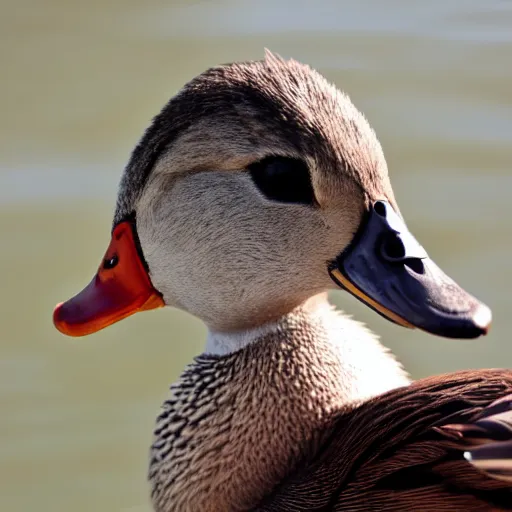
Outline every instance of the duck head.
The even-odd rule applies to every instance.
[[[448,337],[473,338],[486,333],[491,321],[491,311],[442,272],[407,228],[394,197],[383,152],[372,128],[347,97],[309,67],[268,54],[263,61],[233,64],[210,69],[186,85],[159,113],[135,149],[121,179],[110,245],[94,279],[81,293],[54,309],[54,323],[61,332],[74,336],[90,334],[134,313],[166,305],[181,308],[201,318],[210,329],[221,332],[253,328],[280,317],[313,296],[334,287],[345,289],[378,313],[400,325]]]

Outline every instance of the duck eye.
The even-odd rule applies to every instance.
[[[316,204],[311,178],[307,165],[302,160],[283,157],[268,157],[248,166],[252,179],[263,195],[272,200],[287,203],[296,203],[310,205]]]

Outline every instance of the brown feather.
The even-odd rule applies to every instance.
[[[474,443],[464,435],[475,426],[485,425],[488,441],[476,451],[492,446],[494,450],[485,452],[487,457],[496,460],[500,454],[503,465],[510,465],[512,430],[506,436],[502,424],[510,426],[512,416],[510,405],[512,398],[512,372],[507,370],[482,370],[461,372],[424,379],[371,400],[352,410],[340,414],[336,421],[336,426],[316,457],[298,470],[275,490],[255,511],[307,510],[444,511],[477,511],[512,510],[512,493],[510,480],[496,478],[497,469],[484,473],[465,459],[464,452]],[[457,430],[453,424],[444,426],[447,417],[464,421]]]

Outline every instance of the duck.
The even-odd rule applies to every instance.
[[[120,181],[109,246],[91,283],[74,297],[56,306],[52,317],[58,331],[69,336],[87,336],[135,313],[165,307],[179,308],[202,320],[207,328],[204,352],[194,358],[174,384],[157,417],[151,449],[148,478],[153,509],[158,512],[183,511],[471,511],[512,510],[512,372],[507,369],[467,370],[414,381],[396,358],[365,325],[338,310],[328,301],[331,290],[344,290],[388,320],[400,326],[448,338],[476,338],[486,334],[492,321],[491,310],[447,276],[435,263],[407,227],[394,196],[383,150],[372,127],[348,96],[307,65],[266,51],[264,59],[214,66],[187,83],[158,113],[133,151]]]

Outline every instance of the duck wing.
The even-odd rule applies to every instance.
[[[303,464],[274,490],[255,510],[262,511],[373,511],[474,512],[512,510],[512,370],[479,370],[459,372],[423,379],[370,400],[354,408],[338,413],[316,455]]]

